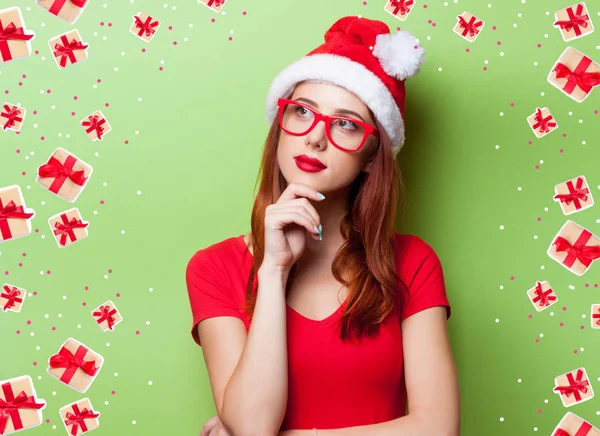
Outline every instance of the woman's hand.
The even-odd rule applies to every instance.
[[[218,415],[209,419],[203,426],[201,432],[199,436],[232,436],[220,420]]]

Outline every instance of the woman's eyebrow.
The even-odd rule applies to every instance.
[[[366,122],[361,115],[354,111],[348,109],[340,108],[336,108],[333,113],[345,114],[354,115],[359,118],[364,122]],[[303,101],[314,106],[318,109],[318,104],[315,102],[307,98],[301,97],[300,97],[295,100],[298,101]]]

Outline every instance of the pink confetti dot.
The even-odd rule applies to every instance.
[[[163,69],[162,65],[160,68],[159,66],[159,70],[162,71]]]
[[[26,257],[26,253],[22,253],[22,256],[25,257]]]
[[[539,164],[538,166],[537,164],[535,167],[536,170],[539,170],[540,168]]]
[[[124,143],[127,144],[128,144],[128,140],[125,140]]]
[[[101,79],[99,79],[101,78],[97,79],[97,83],[101,83]]]
[[[559,152],[562,153],[565,151],[562,149],[560,149]]]
[[[594,283],[594,287],[597,288],[599,288],[597,287],[599,286],[597,282],[595,285]]]
[[[27,324],[30,325],[31,324],[31,320],[27,320]]]
[[[108,269],[108,272],[111,273],[112,273],[112,269]]]
[[[116,296],[117,298],[120,297],[120,293],[117,293]]]
[[[559,324],[562,328],[564,325],[564,323],[562,322]]]
[[[565,307],[563,307],[562,310],[565,311],[568,309]]]
[[[36,109],[35,111],[34,109],[33,114],[36,115],[37,113]]]
[[[104,22],[100,22],[100,25],[103,26],[104,26]]]
[[[471,49],[467,48],[464,50],[468,53],[471,51],[469,50]]]
[[[86,302],[83,302],[82,305],[85,306],[87,305]]]
[[[245,11],[243,11],[242,14],[245,15],[248,13]]]
[[[594,110],[594,114],[598,114],[600,112],[598,110]]]
[[[432,22],[431,18],[430,20],[429,18],[428,23],[431,24]]]
[[[49,88],[47,91],[48,94],[52,92],[51,91]]]
[[[16,330],[16,334],[20,334],[20,330]]]
[[[21,86],[22,86],[22,82],[19,82],[18,85]]]
[[[538,43],[537,46],[539,48],[541,48],[542,45]]]
[[[501,45],[501,41],[497,41],[497,45]]]
[[[109,107],[109,103],[107,103],[109,102],[105,103],[105,107]]]
[[[33,366],[37,366],[37,362],[34,361],[33,364]]]
[[[23,176],[27,174],[26,173],[24,170],[22,173]]]
[[[74,115],[77,113],[73,112],[71,114],[72,116],[76,116]]]
[[[427,8],[428,7],[426,3],[425,5],[424,3],[423,8]]]
[[[487,71],[487,67],[484,66],[483,69],[485,71]]]
[[[587,289],[589,286],[589,284],[587,283],[584,285]]]
[[[143,49],[141,50],[143,53],[147,51],[146,50],[145,48],[141,48]]]
[[[78,96],[74,96],[73,98],[74,100],[78,100]]]
[[[9,94],[9,90],[5,90],[5,94]]]
[[[514,280],[516,278],[514,276],[510,276],[510,280]]]
[[[51,272],[50,270],[46,270],[48,271],[46,272],[48,275],[52,273]]]
[[[538,409],[537,412],[538,414],[541,413],[541,409]]]
[[[498,27],[494,26],[492,28],[493,30],[497,30],[495,29]]]
[[[108,25],[108,27],[112,27],[112,23],[109,22]]]
[[[44,139],[45,141],[45,137],[43,135],[40,139],[43,141]]]
[[[538,217],[537,220],[539,222],[543,219],[540,217]]]
[[[22,78],[26,78],[26,74],[24,74],[23,73]]]
[[[33,294],[35,297],[37,295],[37,291],[34,291]]]
[[[511,107],[514,107],[515,105],[514,101],[513,103],[512,101],[510,104]]]
[[[539,338],[536,338],[535,341],[537,343],[539,343],[540,339],[539,341]]]
[[[398,31],[402,30],[401,29],[399,25],[396,29]]]
[[[565,133],[563,133],[562,136],[565,137],[568,135]]]
[[[113,389],[111,392],[112,395],[115,395],[115,391]]]
[[[46,423],[49,423],[50,421],[50,419],[46,419]]]
[[[100,204],[104,204],[104,200],[100,200]]]
[[[433,25],[431,26],[436,27],[436,23],[435,22],[431,24]]]
[[[169,25],[168,30],[172,30],[172,28],[174,27],[170,26]]]
[[[574,354],[577,354],[578,352],[578,350],[574,350]]]
[[[140,332],[138,329],[136,332],[136,335],[139,335],[140,333]]]
[[[35,50],[35,53],[36,55],[39,54],[39,50]]]
[[[17,148],[16,153],[20,153],[20,149],[18,149]]]
[[[585,328],[582,324],[580,327],[581,331],[582,330]]]
[[[9,275],[9,272],[7,271],[5,271],[5,275]]]
[[[54,325],[52,328],[52,331],[55,331],[56,329],[56,328]]]
[[[532,319],[532,314],[529,314],[528,317],[530,319]]]
[[[217,21],[213,18],[212,17],[211,22],[215,23],[213,22]]]
[[[177,45],[177,41],[173,41],[173,45]]]
[[[84,287],[85,290],[89,290],[89,287],[87,286]]]
[[[528,141],[528,144],[531,145],[532,143],[532,141]]]
[[[36,228],[35,231],[37,234],[39,231],[39,229]]]

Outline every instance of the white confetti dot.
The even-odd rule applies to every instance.
[[[40,350],[40,346],[36,346],[36,350],[40,351],[38,350]]]
[[[61,137],[62,137],[62,133],[58,133],[58,136]]]
[[[45,314],[45,318],[49,318],[49,314]]]
[[[40,376],[38,376],[38,380],[41,380],[43,378]]]
[[[495,321],[497,323],[499,323],[499,319],[497,317]]]
[[[540,269],[544,270],[545,268],[543,264],[540,268]]]
[[[583,121],[581,118],[579,121],[580,124],[584,122]]]
[[[96,36],[98,35],[97,32],[94,32],[93,35]]]
[[[136,424],[136,420],[134,420],[133,419],[132,424]]]
[[[103,4],[103,8],[107,8],[107,4]]]
[[[98,213],[97,209],[96,211],[95,209],[93,212],[94,215],[97,215]]]
[[[53,425],[52,428],[55,429],[56,429],[56,425]]]
[[[581,346],[580,351],[582,351],[583,353],[584,349],[583,346],[582,348]]]
[[[545,398],[544,403],[546,403],[547,405],[548,401],[547,398],[546,400]]]
[[[107,186],[107,182],[103,182],[103,186]]]
[[[58,315],[59,318],[62,318],[62,314],[60,312]]]
[[[499,289],[503,290],[505,288],[503,287],[505,286],[501,285],[500,284]]]
[[[586,145],[586,141],[584,141],[586,140],[582,141],[582,145]]]
[[[499,52],[500,56],[504,56],[504,52],[500,52],[500,54]]]
[[[44,275],[44,271],[40,271],[40,275]]]
[[[56,395],[56,391],[52,391],[52,395],[55,396]]]
[[[81,328],[81,324],[77,324],[77,327],[78,329]]]
[[[502,417],[500,417],[500,421],[503,422],[504,420],[504,418]]]
[[[108,277],[108,275],[104,275],[104,278],[107,279]]]
[[[501,111],[499,115],[502,116],[505,114],[502,112]]]
[[[484,60],[484,64],[488,64],[488,60]]]
[[[118,67],[115,67],[114,70],[115,72],[118,71]]]
[[[70,138],[70,134],[66,134],[66,138]]]
[[[137,131],[136,129],[135,134],[138,135],[139,133],[138,129]]]
[[[142,193],[141,189],[140,191],[139,189],[137,192],[138,195],[141,195]]]
[[[107,401],[105,401],[104,404],[107,405],[110,403]],[[133,3],[133,0],[130,1]]]
[[[503,230],[504,228],[503,224],[502,226],[501,224],[500,229]]]
[[[31,331],[30,336],[34,336],[34,332],[32,332]]]
[[[57,107],[54,105],[52,105],[51,108],[54,109]]]
[[[149,288],[149,292],[153,292],[153,288]],[[600,190],[600,185],[599,188]]]
[[[440,67],[439,66],[438,71],[442,71],[442,67]]]
[[[38,126],[37,122],[36,124],[35,122],[33,125],[34,128],[37,128]]]
[[[541,165],[542,164],[545,162],[542,160],[539,161]]]
[[[45,27],[45,23],[43,21],[41,24],[41,27]]]
[[[96,83],[95,85],[94,83],[93,88],[96,89],[97,87]]]
[[[63,296],[63,300],[66,300],[68,298],[65,296]]]
[[[521,15],[523,14],[519,13],[517,15],[519,18],[523,16]]]
[[[121,230],[121,234],[125,234],[125,230]]]
[[[174,6],[173,5],[172,10],[176,10],[176,6]]]
[[[519,382],[517,383],[521,383],[522,381],[522,380],[520,377],[517,381]]]
[[[582,314],[582,318],[586,318],[586,314]]]
[[[543,96],[546,94],[543,92],[541,92],[540,95]]]
[[[539,65],[538,64],[538,62],[536,61],[532,64],[535,66]]]
[[[488,4],[488,8],[491,8],[492,6],[492,4]]]
[[[106,347],[109,347],[110,345],[111,344],[107,342],[106,345]]]
[[[160,63],[163,64],[164,64],[164,60],[161,60]]]
[[[193,24],[191,22],[189,25],[190,28],[193,28]]]
[[[125,54],[125,52],[121,52],[121,55],[124,56]]]
[[[150,325],[150,321],[146,321],[146,325]]]
[[[517,26],[517,25],[515,22],[513,25],[513,28],[516,28]]]
[[[548,38],[549,35],[548,34],[544,34],[544,38]],[[547,15],[549,14],[548,12]]]
[[[115,377],[118,377],[118,373],[116,371],[114,374]]]
[[[152,381],[148,381],[148,385],[152,385],[154,383]]]
[[[543,337],[544,336],[543,333],[540,333],[540,337]]]
[[[103,40],[106,40],[108,38],[105,36],[103,36]]]
[[[184,37],[184,42],[187,42],[188,40],[188,38],[186,37]]]

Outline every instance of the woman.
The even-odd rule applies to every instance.
[[[298,436],[418,434],[458,435],[460,426],[458,384],[446,327],[451,310],[446,293],[441,263],[434,250],[419,237],[394,232],[399,177],[394,158],[404,143],[405,79],[418,73],[425,52],[410,32],[391,33],[384,22],[349,15],[336,21],[325,34],[325,43],[282,71],[274,80],[267,95],[267,118],[271,123],[261,165],[262,178],[252,213],[250,234],[229,238],[194,253],[186,269],[186,279],[193,316],[192,337],[202,347],[218,415],[205,424],[201,435],[275,435]]]

